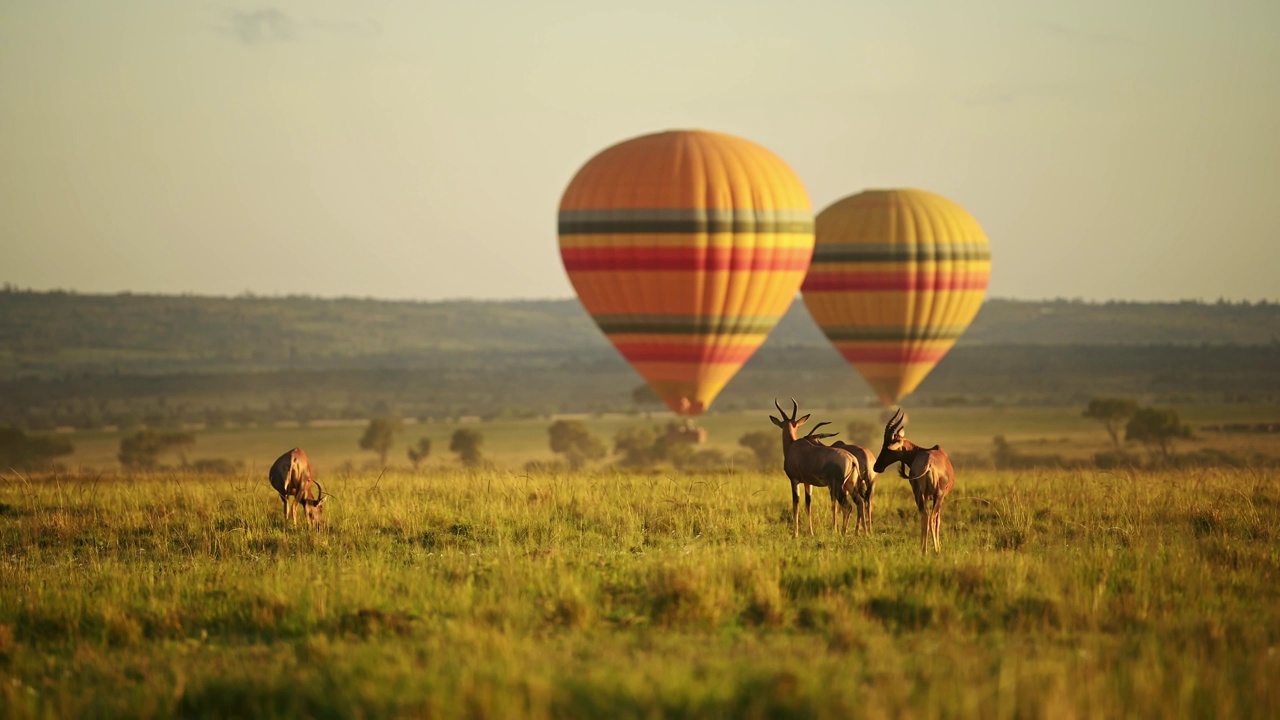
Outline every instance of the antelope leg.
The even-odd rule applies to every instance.
[[[793,538],[798,538],[799,522],[799,497],[797,489],[797,485],[793,482],[792,486],[793,508]]]
[[[921,511],[921,539],[922,555],[927,555],[927,550],[928,544],[930,520],[929,513],[926,511]]]
[[[872,506],[872,497],[874,490],[874,486],[869,484],[868,485],[866,496],[866,528],[869,536],[873,534],[872,523],[873,519]]]
[[[808,524],[810,537],[814,536],[814,532],[813,525],[811,505],[812,501],[811,486],[805,483],[805,508]]]

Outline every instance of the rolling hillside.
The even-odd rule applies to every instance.
[[[104,295],[0,291],[0,378],[49,377],[67,373],[116,374],[414,366],[425,360],[474,353],[576,353],[608,349],[608,343],[576,300],[411,302],[358,299]],[[961,347],[991,345],[1225,345],[1262,346],[1280,343],[1280,305],[1092,303],[1065,301],[1036,302],[989,300],[960,342]],[[766,349],[793,347],[830,348],[800,301],[795,303],[767,341]]]
[[[346,299],[100,295],[0,291],[0,424],[28,428],[245,423],[363,418],[389,413],[415,417],[521,416],[563,412],[624,412],[646,409],[632,395],[644,383],[605,340],[575,300],[423,303]],[[1273,305],[1024,302],[989,300],[968,333],[908,400],[912,405],[1079,405],[1098,395],[1123,395],[1161,403],[1277,402],[1280,392],[1280,307]],[[799,302],[716,401],[713,411],[771,406],[773,396],[794,396],[833,407],[860,407],[875,402],[871,392],[815,326]]]

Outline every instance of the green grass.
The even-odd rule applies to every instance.
[[[941,556],[920,557],[914,505],[904,482],[886,474],[878,493],[876,537],[836,537],[829,528],[829,501],[815,495],[815,537],[790,538],[788,488],[782,476],[760,474],[527,476],[514,471],[360,474],[331,482],[330,527],[318,533],[280,523],[278,498],[255,473],[229,479],[170,474],[130,477],[5,477],[0,488],[0,715],[7,717],[749,717],[1266,717],[1279,705],[1280,471],[963,473],[943,515]]]

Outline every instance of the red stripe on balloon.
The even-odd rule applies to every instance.
[[[727,247],[705,248],[641,247],[616,247],[564,248],[561,253],[566,271],[656,270],[668,271],[807,271],[812,255],[812,248],[787,248],[754,252]]]
[[[876,272],[810,272],[802,286],[802,292],[837,291],[928,291],[985,290],[988,286],[990,272],[939,272],[931,274],[886,271]]]

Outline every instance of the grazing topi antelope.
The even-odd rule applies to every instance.
[[[850,498],[859,504],[859,516],[862,516],[862,496],[855,487],[859,474],[857,459],[848,451],[823,445],[818,440],[831,435],[809,435],[802,438],[797,437],[797,428],[809,419],[809,414],[797,419],[798,406],[793,398],[793,411],[789,417],[775,400],[781,419],[770,416],[770,420],[782,430],[782,443],[784,458],[784,470],[791,483],[793,504],[793,539],[799,535],[799,497],[797,486],[804,484],[806,514],[808,518],[810,535],[814,535],[811,508],[811,486],[828,488],[832,501],[832,515],[833,531],[836,527],[836,506],[839,505],[843,513],[842,533],[846,532],[852,509]],[[825,423],[819,423],[814,430]]]
[[[287,521],[291,517],[296,525],[297,507],[301,504],[305,509],[306,517],[314,527],[319,527],[323,522],[323,502],[326,496],[317,480],[305,452],[298,447],[280,456],[271,467],[269,474],[270,484],[279,494],[284,506],[284,516]],[[291,509],[288,500],[291,496],[296,501]],[[314,498],[311,485],[315,486]]]
[[[876,472],[881,473],[894,463],[901,463],[900,471],[903,477],[909,480],[918,509],[921,515],[921,542],[922,554],[927,554],[928,540],[932,534],[935,551],[940,553],[939,534],[941,509],[946,497],[955,485],[955,472],[947,454],[938,445],[928,448],[920,447],[905,438],[905,428],[909,418],[900,407],[887,424],[884,433],[883,445],[874,466]]]

